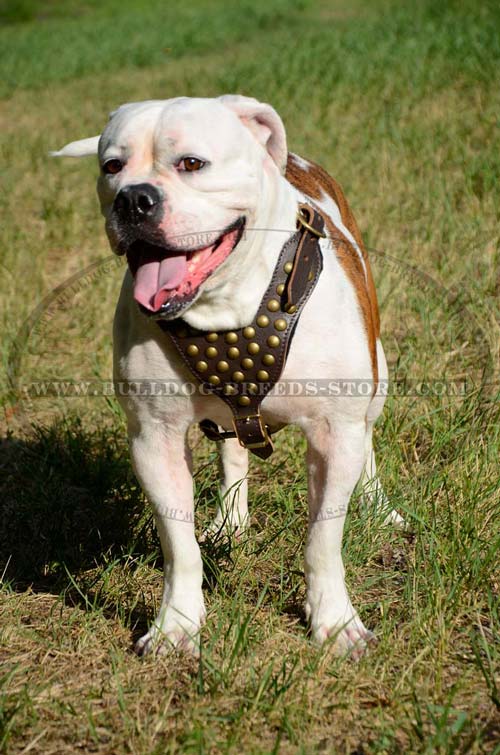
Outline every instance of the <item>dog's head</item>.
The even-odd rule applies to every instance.
[[[238,245],[245,228],[254,224],[263,195],[262,182],[265,175],[284,173],[287,155],[286,138],[282,121],[272,107],[247,97],[227,95],[216,99],[186,98],[125,104],[114,112],[101,136],[70,143],[53,155],[75,157],[98,154],[101,172],[98,182],[98,192],[110,245],[116,253],[126,255],[134,280],[134,297],[147,314],[170,319],[179,315],[190,306],[205,287],[214,287],[226,260],[237,257]]]

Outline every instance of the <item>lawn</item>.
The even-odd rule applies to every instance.
[[[0,276],[2,338],[0,497],[0,748],[9,753],[350,753],[500,753],[499,601],[500,493],[499,326],[500,6],[493,1],[257,0],[228,5],[219,0],[198,0],[182,5],[165,0],[49,0],[0,0],[0,151],[3,177]],[[111,376],[111,322],[124,266],[111,261],[94,190],[96,167],[94,161],[51,161],[47,153],[71,140],[99,133],[112,109],[126,101],[186,95],[209,96],[235,91],[271,102],[284,118],[291,149],[323,164],[343,185],[369,248],[381,306],[382,332],[394,387],[375,437],[380,475],[391,500],[408,521],[407,531],[389,529],[353,495],[344,541],[347,579],[354,602],[379,643],[358,663],[311,645],[304,618],[303,550],[307,517],[304,441],[293,427],[279,434],[276,452],[268,462],[252,461],[250,475],[251,530],[237,544],[214,538],[203,545],[208,614],[199,661],[183,656],[137,659],[131,648],[154,615],[161,592],[161,558],[149,508],[130,469],[123,418],[113,395],[37,397],[34,387],[51,380],[102,387]],[[214,448],[194,428],[190,440],[196,459],[197,531],[209,523],[217,502],[217,467]]]

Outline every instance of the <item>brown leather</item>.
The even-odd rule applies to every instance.
[[[311,232],[302,234],[295,256],[292,270],[287,281],[285,290],[286,294],[285,309],[297,304],[306,288],[309,276],[314,272],[315,257],[314,248],[311,251]],[[315,211],[307,205],[300,203],[298,215],[299,222],[306,223],[305,229],[309,225],[314,229],[314,217]],[[324,236],[323,228],[318,227],[316,236]]]
[[[324,220],[320,213],[308,205],[300,205],[298,229],[286,242],[281,252],[270,282],[253,321],[247,327],[223,332],[194,330],[180,319],[172,321],[157,321],[161,328],[171,339],[183,361],[206,390],[218,396],[228,404],[233,414],[233,429],[241,444],[263,459],[273,452],[272,440],[260,414],[260,404],[279,379],[284,367],[292,336],[303,307],[315,286],[322,269],[322,258],[318,237],[324,235]],[[209,437],[215,438],[214,423],[208,423]],[[220,433],[220,437],[228,437],[227,433]]]

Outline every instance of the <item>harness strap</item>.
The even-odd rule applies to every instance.
[[[286,242],[280,254],[270,282],[252,322],[243,328],[222,332],[191,329],[181,318],[171,321],[157,320],[158,324],[169,337],[183,361],[206,391],[219,397],[230,407],[233,415],[233,431],[221,430],[211,420],[204,420],[199,426],[212,441],[237,436],[239,443],[261,458],[267,458],[274,451],[270,429],[263,421],[260,411],[262,401],[279,379],[284,367],[294,331],[303,308],[316,284],[322,269],[322,256],[318,238],[324,237],[324,219],[317,210],[305,204],[300,204],[297,217],[298,229]]]

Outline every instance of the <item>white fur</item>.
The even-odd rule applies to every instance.
[[[148,181],[162,187],[169,206],[161,228],[167,242],[186,233],[215,233],[244,212],[247,218],[247,232],[229,258],[205,283],[199,296],[182,317],[192,326],[202,329],[227,329],[245,326],[253,319],[284,242],[295,229],[297,202],[307,200],[282,175],[286,138],[280,118],[270,107],[244,97],[213,100],[181,99],[130,104],[117,110],[98,143],[100,160],[121,156],[128,164],[120,175],[99,178],[99,191],[103,214],[108,219],[113,198],[124,184]],[[345,585],[341,549],[342,533],[350,496],[362,473],[372,498],[382,501],[371,442],[372,427],[383,408],[383,396],[281,396],[278,386],[265,398],[261,409],[266,423],[295,423],[301,427],[308,440],[310,526],[306,549],[307,611],[315,640],[319,642],[335,635],[338,651],[360,653],[370,636],[353,607]],[[221,400],[211,396],[142,397],[130,395],[119,398],[128,419],[131,454],[135,471],[153,507],[165,558],[165,585],[160,613],[147,635],[138,642],[137,652],[144,653],[167,642],[196,651],[205,610],[202,592],[202,562],[194,531],[194,507],[190,457],[185,436],[190,425],[207,417],[224,427],[231,428],[231,412]],[[300,318],[283,375],[284,380],[372,379],[369,350],[355,292],[327,241],[323,244],[324,270]],[[127,271],[118,302],[114,326],[114,381],[192,380],[164,333],[155,322],[140,313],[132,297],[132,277]],[[235,440],[222,444],[223,503],[216,515],[214,526],[240,532],[248,523],[247,496],[247,453]],[[210,170],[187,176],[174,172],[173,161],[181,154],[193,154],[211,161]],[[331,199],[319,203],[339,225],[341,213]],[[57,154],[77,154],[75,143]],[[378,359],[385,366],[381,344]]]

